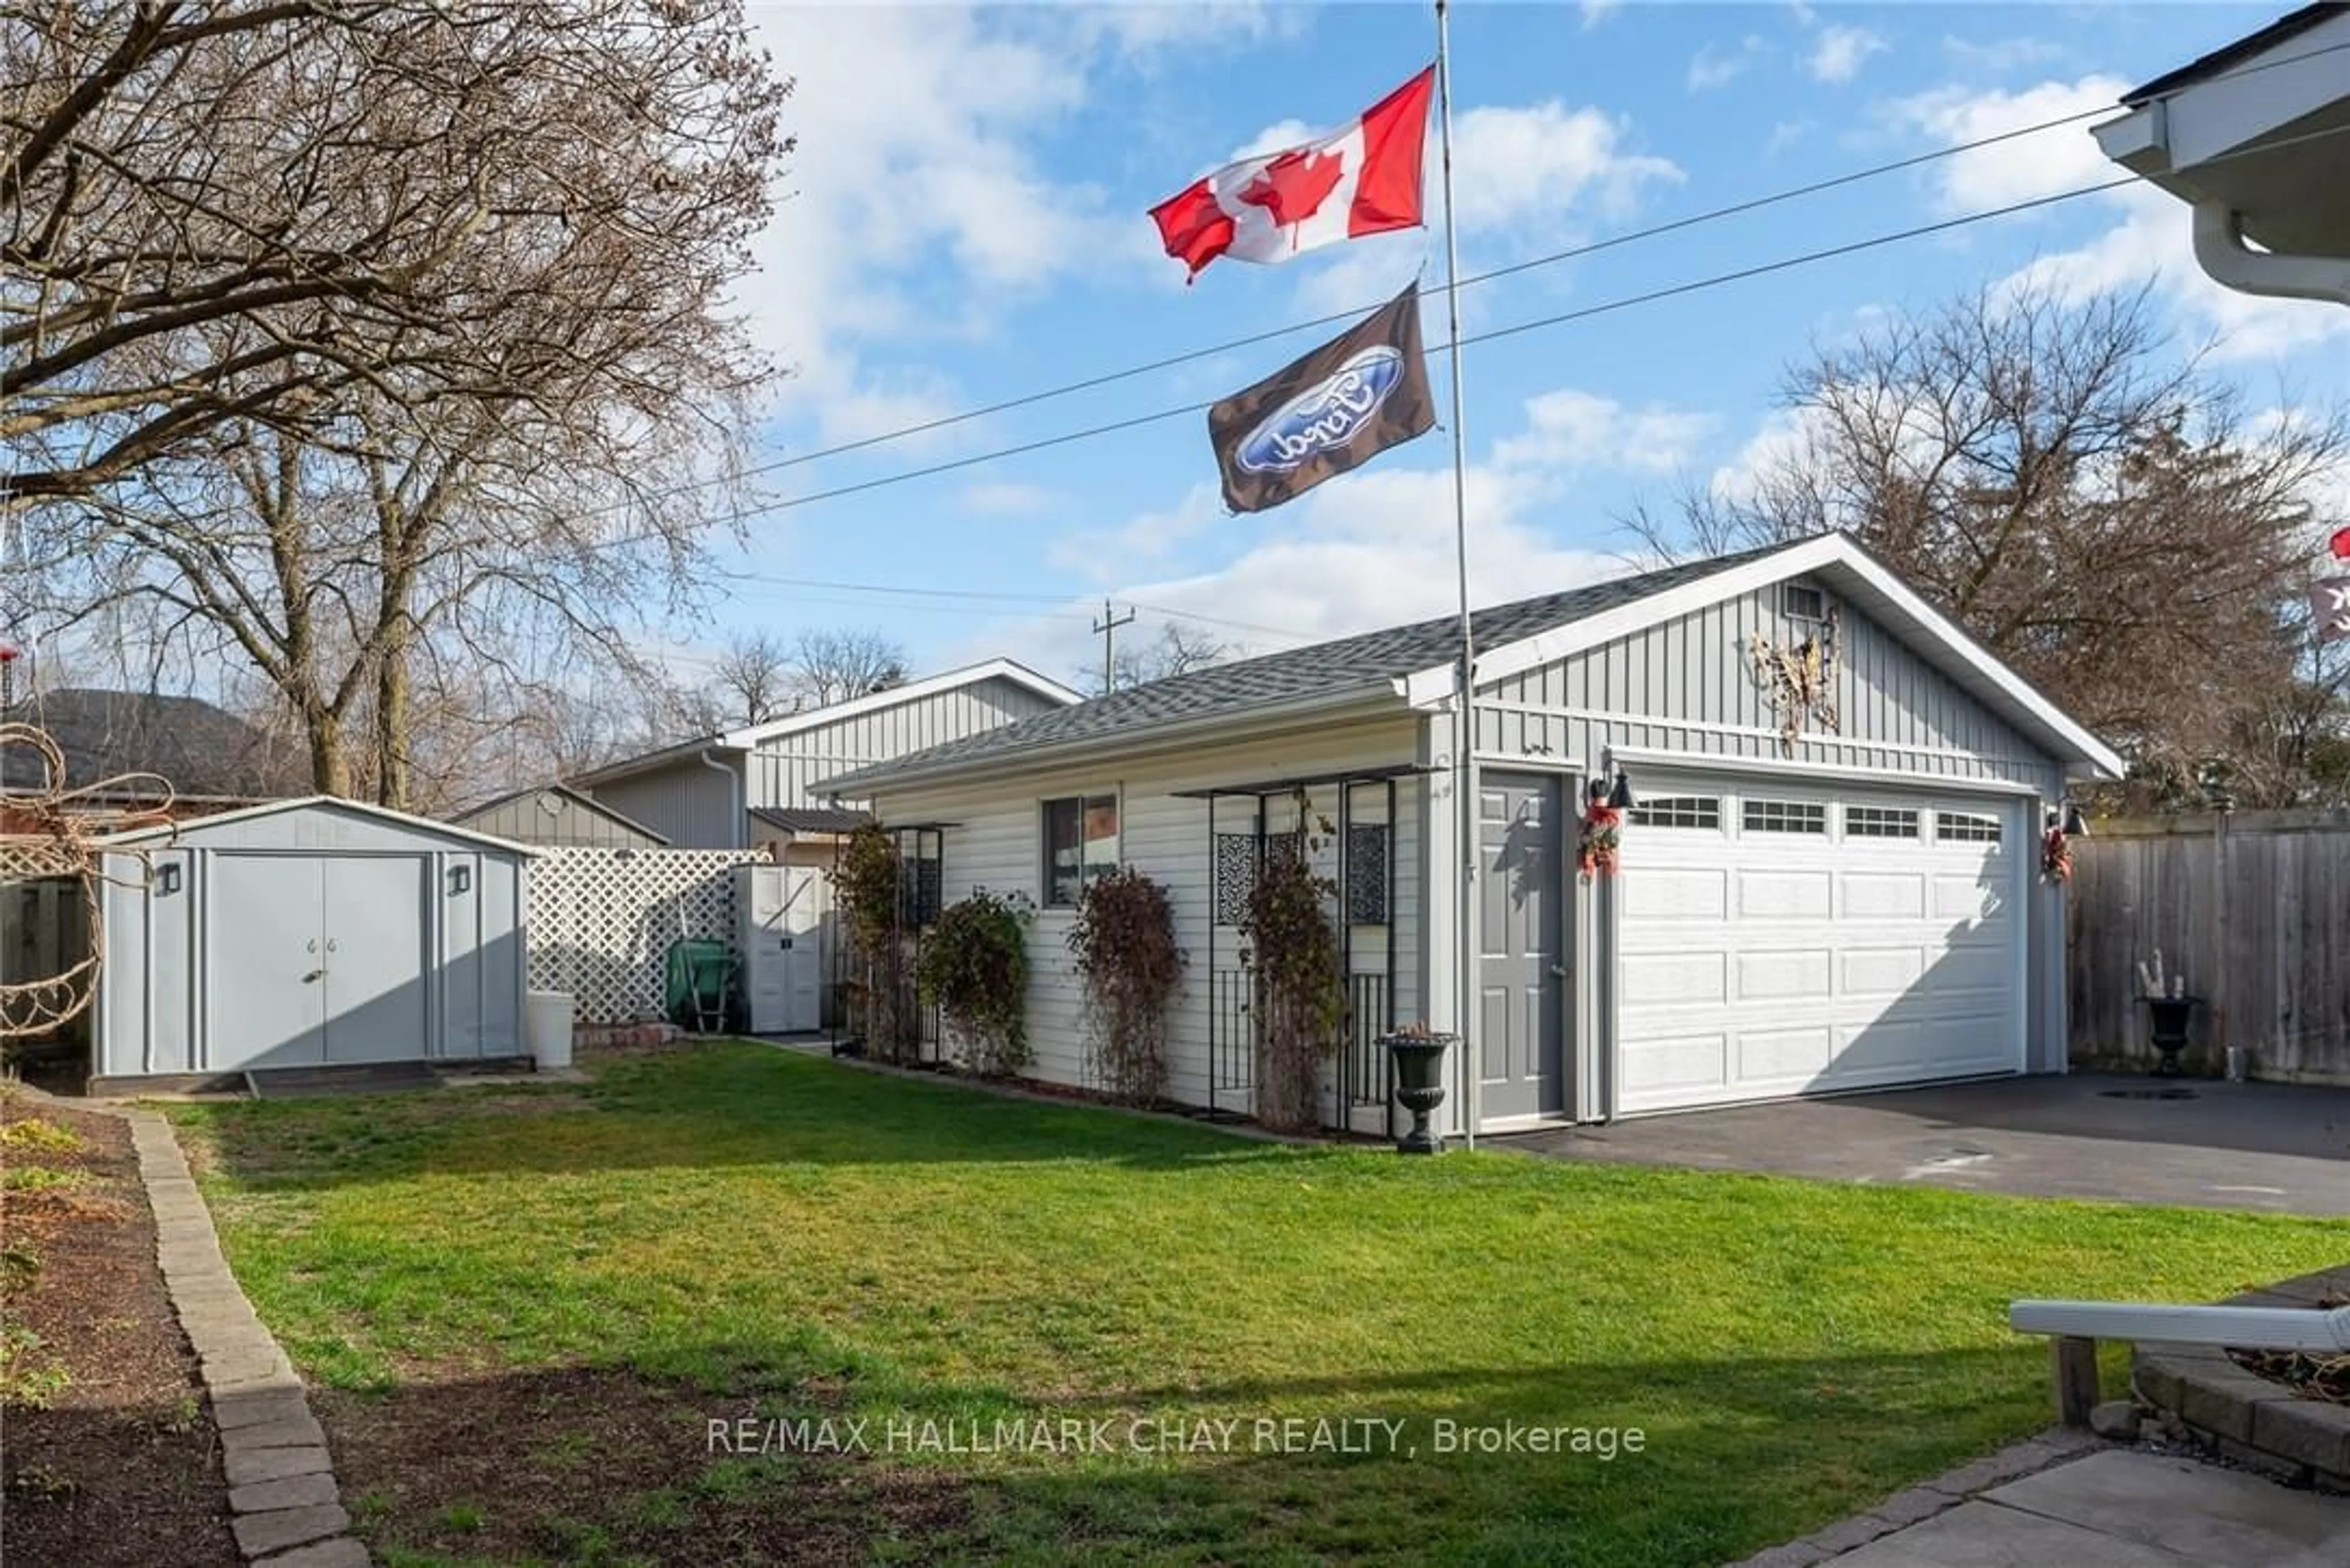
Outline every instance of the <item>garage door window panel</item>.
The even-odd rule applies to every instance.
[[[1936,815],[1936,837],[1941,843],[2000,843],[2002,839],[2002,824],[1998,816],[1959,812],[1942,811]]]
[[[1917,809],[1851,805],[1845,808],[1845,832],[1847,838],[1883,838],[1917,839],[1922,836],[1920,814]]]
[[[1826,807],[1823,803],[1749,798],[1743,802],[1741,819],[1742,831],[1750,834],[1763,833],[1825,836],[1828,830]]]
[[[1720,833],[1722,822],[1721,799],[1715,796],[1679,795],[1659,797],[1643,801],[1631,808],[1630,816],[1633,826],[1645,828],[1669,829]]]

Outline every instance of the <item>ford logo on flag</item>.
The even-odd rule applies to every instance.
[[[1404,355],[1395,347],[1378,344],[1350,356],[1330,377],[1295,396],[1261,421],[1238,445],[1238,466],[1252,472],[1285,472],[1296,470],[1316,455],[1346,446],[1370,421],[1383,402],[1405,379]]]

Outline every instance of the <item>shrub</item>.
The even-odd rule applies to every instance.
[[[1139,870],[1121,867],[1087,883],[1066,941],[1086,986],[1090,1068],[1096,1079],[1113,1097],[1145,1106],[1159,1100],[1166,1080],[1168,1021],[1187,960],[1177,942],[1171,902],[1164,888]]]
[[[1241,931],[1247,944],[1243,960],[1253,975],[1253,1006],[1256,1013],[1258,1062],[1257,1114],[1265,1126],[1283,1130],[1309,1130],[1317,1125],[1321,1065],[1337,1048],[1345,1011],[1345,990],[1338,935],[1326,906],[1336,891],[1335,882],[1312,873],[1311,857],[1333,830],[1325,819],[1320,835],[1300,834],[1294,853],[1268,854],[1252,888]]]
[[[945,1021],[962,1043],[966,1066],[985,1076],[1012,1075],[1029,1061],[1024,1019],[1028,970],[1024,932],[1030,917],[1024,899],[979,891],[945,909],[921,943],[915,965],[921,998],[939,1006]]]
[[[857,990],[862,1016],[856,1023],[868,1048],[887,1060],[900,1060],[920,1042],[916,1021],[902,1004],[906,935],[901,927],[900,861],[892,836],[879,825],[868,823],[853,830],[832,875],[836,905],[851,940],[862,980]]]

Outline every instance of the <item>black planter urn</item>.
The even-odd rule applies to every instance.
[[[1430,1155],[1443,1152],[1442,1137],[1429,1127],[1428,1116],[1446,1097],[1440,1076],[1445,1054],[1457,1038],[1450,1034],[1395,1034],[1385,1035],[1379,1043],[1388,1051],[1394,1067],[1394,1099],[1412,1115],[1412,1127],[1396,1144],[1399,1153]]]
[[[2201,999],[2194,996],[2152,996],[2145,998],[2150,1012],[2150,1042],[2161,1054],[2155,1071],[2158,1075],[2176,1075],[2181,1071],[2180,1054],[2188,1043],[2192,1012]]]

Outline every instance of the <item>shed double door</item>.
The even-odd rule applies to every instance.
[[[331,856],[221,853],[213,865],[210,985],[218,1066],[243,1068],[415,1059],[428,1054],[423,857],[412,856]]]

